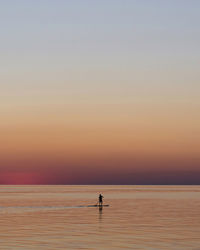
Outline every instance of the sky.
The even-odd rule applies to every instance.
[[[170,0],[166,1],[154,0],[76,0],[72,1],[56,0],[43,0],[39,1],[27,0],[9,0],[0,2],[0,184],[200,184],[200,14],[200,0]]]

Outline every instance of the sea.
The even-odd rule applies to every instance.
[[[8,186],[0,186],[0,249],[4,250],[9,249],[31,250],[46,249],[131,249],[171,249],[193,249],[200,250],[200,186],[166,186],[102,185],[92,185],[88,186],[84,185],[49,185],[38,185]],[[96,204],[100,193],[104,196],[104,204],[110,205],[108,207],[99,208],[91,206]]]

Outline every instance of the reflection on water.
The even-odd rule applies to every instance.
[[[0,248],[5,249],[112,249],[199,249],[200,243],[200,215],[199,211],[200,205],[200,186],[1,186],[0,193]],[[90,206],[96,204],[99,192],[103,193],[106,204],[110,204],[110,207],[99,208]]]
[[[103,207],[99,207],[99,221],[103,220],[102,219]]]

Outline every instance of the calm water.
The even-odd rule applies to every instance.
[[[200,249],[200,186],[0,186],[0,249],[93,249],[188,249]],[[110,205],[110,207],[106,207],[101,210],[95,207],[86,207],[95,203],[99,192],[102,192],[105,198],[105,203]]]

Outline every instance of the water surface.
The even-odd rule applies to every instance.
[[[200,249],[200,186],[1,186],[0,191],[0,243],[1,249],[94,249]],[[99,192],[103,193],[106,204],[110,204],[110,207],[104,207],[102,210],[96,207],[87,207],[96,203]]]

